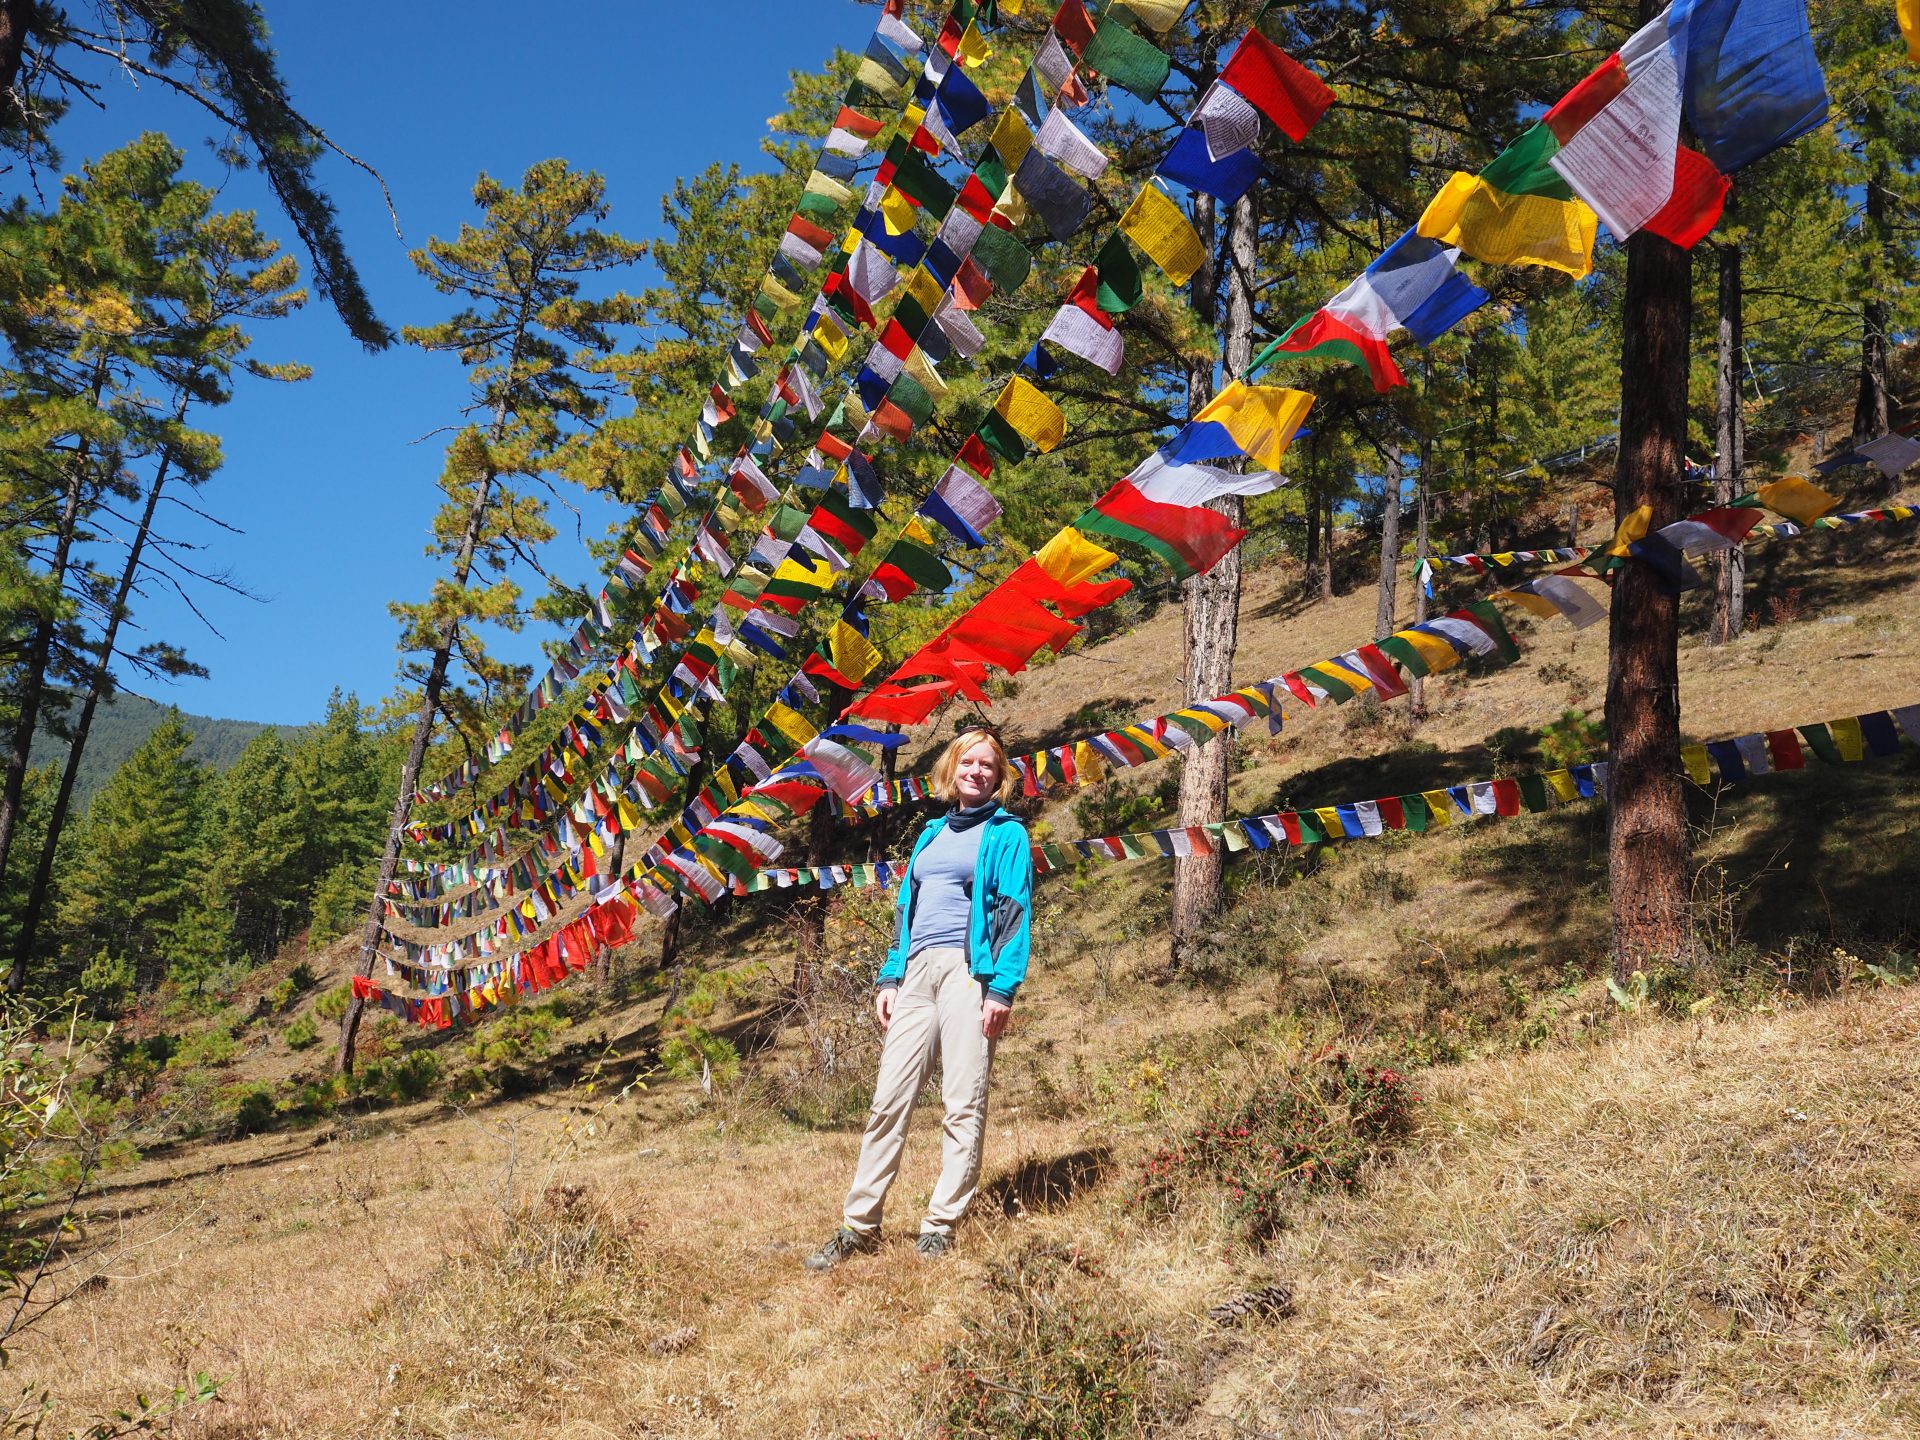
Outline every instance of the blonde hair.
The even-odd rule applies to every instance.
[[[1016,773],[1009,761],[1001,740],[993,732],[982,729],[970,729],[959,734],[945,747],[932,769],[930,781],[934,795],[941,801],[951,803],[957,798],[956,776],[959,764],[963,756],[977,745],[984,744],[990,747],[996,759],[999,775],[994,797],[998,803],[1004,805],[1013,793]]]

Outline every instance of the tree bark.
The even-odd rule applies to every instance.
[[[1872,277],[1879,273],[1883,258],[1893,242],[1887,211],[1887,186],[1891,177],[1877,169],[1866,186],[1863,243],[1868,249],[1867,277],[1869,297],[1864,306],[1859,381],[1852,437],[1854,446],[1866,443],[1888,432],[1890,419],[1888,385],[1890,308]]]
[[[1236,547],[1207,573],[1186,581],[1184,690],[1189,704],[1231,690],[1242,576],[1240,553]],[[1257,222],[1251,193],[1234,202],[1227,223],[1222,365],[1229,378],[1241,375],[1251,361],[1253,322],[1252,287],[1256,259]],[[1169,964],[1177,969],[1188,963],[1222,900],[1224,853],[1217,846],[1209,853],[1174,860]],[[1225,816],[1236,739],[1230,730],[1186,755],[1181,772],[1177,815],[1180,826],[1217,822]],[[1188,415],[1196,414],[1214,395],[1210,358],[1190,365],[1188,375]],[[1222,297],[1211,263],[1193,277],[1192,301],[1198,315],[1212,317]],[[1215,214],[1212,197],[1196,197],[1196,226],[1210,256],[1214,249]],[[1233,496],[1210,503],[1236,527],[1244,522],[1244,500]]]
[[[1378,590],[1376,614],[1376,638],[1390,635],[1395,627],[1403,478],[1401,457],[1396,447],[1389,452],[1383,489]]]
[[[1679,762],[1680,726],[1677,655],[1679,596],[1662,592],[1652,567],[1631,559],[1618,572],[1612,600],[1606,714],[1611,746],[1608,790],[1612,957],[1617,976],[1682,959],[1688,949],[1688,840]],[[1681,518],[1691,294],[1690,256],[1667,241],[1643,231],[1627,241],[1620,437],[1616,469],[1616,519],[1621,521],[1643,504],[1651,509],[1650,529]]]
[[[1319,576],[1319,599],[1330,600],[1336,597],[1334,569],[1336,559],[1334,526],[1335,508],[1330,486],[1319,499],[1323,537],[1323,561]]]
[[[392,812],[383,855],[354,973],[361,978],[370,977],[378,949],[389,888],[397,871],[400,846],[447,677],[451,653],[458,631],[458,618],[442,621],[431,656],[428,674]],[[454,568],[455,583],[465,588],[491,496],[493,477],[490,471],[481,481],[470,506]],[[352,995],[342,1016],[336,1064],[337,1073],[352,1074],[354,1044],[365,1003],[358,995]],[[502,425],[496,420],[496,436]]]
[[[50,889],[58,842],[63,830],[93,719],[108,684],[117,633],[127,612],[127,602],[141,562],[159,500],[170,473],[173,452],[163,449],[136,533],[133,537],[99,646],[99,654],[72,738],[22,916],[15,952],[5,985],[9,995],[22,993],[40,920]],[[173,417],[176,426],[184,419],[189,399],[183,391]]]
[[[1742,250],[1738,243],[1718,247],[1718,313],[1716,419],[1715,506],[1726,507],[1742,492],[1745,429],[1740,372],[1743,336]],[[1738,636],[1744,623],[1745,550],[1738,545],[1715,556],[1714,607],[1707,640],[1712,647],[1726,644]]]
[[[19,87],[20,73],[23,65],[25,45],[32,30],[34,0],[0,0],[0,98],[0,118],[24,124],[26,113],[25,98]]]

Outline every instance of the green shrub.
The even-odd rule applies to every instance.
[[[249,1082],[223,1089],[217,1097],[218,1108],[224,1113],[226,1128],[235,1135],[255,1134],[271,1125],[276,1115],[276,1107],[272,1088],[262,1082]]]
[[[422,1099],[429,1095],[440,1074],[439,1062],[433,1054],[422,1050],[403,1055],[390,1064],[387,1091],[390,1098],[400,1101],[412,1101]]]
[[[300,1016],[291,1021],[283,1030],[282,1035],[289,1048],[296,1052],[310,1048],[319,1042],[318,1028],[312,1016]]]
[[[1353,1188],[1365,1165],[1408,1133],[1413,1105],[1419,1101],[1404,1076],[1393,1070],[1357,1066],[1345,1053],[1332,1053],[1317,1063],[1298,1063],[1258,1082],[1243,1098],[1221,1097],[1190,1133],[1163,1147],[1143,1164],[1138,1198],[1148,1203],[1177,1204],[1182,1192],[1197,1185],[1217,1187],[1252,1245],[1262,1248],[1283,1229],[1292,1194],[1305,1189]]]
[[[727,1040],[683,1019],[675,1033],[662,1045],[659,1058],[663,1070],[677,1078],[696,1079],[707,1073],[714,1084],[729,1085],[738,1075],[740,1059],[737,1049]]]
[[[1540,730],[1538,738],[1539,749],[1546,762],[1554,768],[1564,768],[1598,759],[1606,744],[1606,732],[1603,724],[1586,716],[1582,711],[1569,708],[1555,721]]]
[[[344,1015],[351,997],[351,984],[343,984],[321,994],[315,1001],[314,1011],[322,1020],[339,1021]]]
[[[486,1024],[464,1048],[466,1056],[473,1064],[491,1068],[520,1064],[545,1057],[552,1049],[559,1034],[571,1026],[570,1001],[557,997],[541,1004],[507,1008]]]
[[[134,996],[136,979],[131,958],[117,957],[102,949],[83,967],[79,983],[89,1008],[97,1018],[112,1019],[123,1013]]]
[[[230,1021],[221,1021],[181,1039],[167,1061],[169,1069],[201,1069],[229,1065],[240,1053],[241,1045],[234,1035]]]
[[[1140,792],[1132,785],[1110,779],[1085,788],[1074,802],[1073,813],[1082,834],[1102,836],[1132,832],[1147,827],[1165,807],[1157,794]]]

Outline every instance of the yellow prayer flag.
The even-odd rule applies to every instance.
[[[900,83],[888,70],[870,57],[865,57],[856,71],[856,79],[882,95],[889,98],[899,93]]]
[[[1010,176],[1018,167],[1033,143],[1032,132],[1017,108],[1010,103],[1002,112],[989,137],[989,144],[999,156]]]
[[[1810,524],[1836,507],[1840,500],[1802,477],[1790,476],[1758,486],[1755,492],[1763,505],[1803,525]]]
[[[1357,693],[1372,689],[1373,683],[1370,677],[1340,664],[1335,660],[1329,659],[1317,662],[1310,669],[1321,672],[1345,685]],[[1313,676],[1310,674],[1304,677],[1311,683]]]
[[[980,29],[977,20],[968,24],[957,45],[957,58],[969,69],[977,68],[987,60],[993,52],[990,44]]]
[[[1235,381],[1193,417],[1195,423],[1211,421],[1221,424],[1248,455],[1268,469],[1278,469],[1285,452],[1313,404],[1313,396],[1307,392]]]
[[[824,592],[833,584],[835,573],[831,566],[825,559],[810,555],[800,558],[789,555],[776,569],[771,578],[772,582],[784,582],[804,585]]]
[[[922,386],[933,400],[938,401],[947,394],[948,386],[934,367],[927,353],[916,345],[903,363],[903,372]]]
[[[1117,561],[1116,554],[1092,541],[1070,525],[1061,530],[1034,555],[1034,560],[1043,571],[1063,585],[1074,586],[1092,577]]]
[[[814,739],[818,733],[802,715],[781,701],[775,701],[766,712],[766,721],[797,747],[802,747]]]
[[[1075,742],[1073,751],[1076,769],[1082,783],[1098,783],[1106,777],[1106,763],[1102,754],[1085,741]]]
[[[1430,673],[1438,673],[1446,670],[1458,663],[1461,658],[1458,651],[1438,636],[1418,630],[1404,630],[1396,633],[1395,638],[1402,640],[1412,647],[1427,664]]]
[[[1579,798],[1578,787],[1570,772],[1564,768],[1546,772],[1542,777],[1560,803],[1571,803]]]
[[[998,13],[1004,16],[1017,17],[1024,12],[1025,0],[1001,0],[997,7]]]
[[[906,293],[921,305],[930,317],[946,298],[946,290],[942,283],[922,265],[916,265],[908,276],[906,283]]]
[[[1426,800],[1430,812],[1429,829],[1445,828],[1452,823],[1453,803],[1446,790],[1430,790],[1422,793],[1422,798]]]
[[[846,354],[850,343],[848,337],[830,314],[823,314],[813,330],[813,337],[832,362],[838,363]]]
[[[1550,619],[1557,617],[1559,612],[1554,605],[1542,596],[1529,591],[1509,589],[1495,592],[1488,598],[1495,600],[1504,600],[1518,605],[1536,615]]]
[[[1702,744],[1690,744],[1681,746],[1680,757],[1688,776],[1695,784],[1705,787],[1712,783],[1712,774],[1708,749]]]
[[[1579,199],[1562,200],[1540,195],[1512,195],[1474,175],[1456,171],[1424,212],[1417,227],[1418,233],[1458,248],[1488,264],[1533,264],[1558,269],[1579,279],[1589,273],[1597,228],[1597,214]]]
[[[614,801],[616,816],[623,832],[638,828],[641,818],[639,810],[633,804],[623,789],[615,794]]]
[[[1143,727],[1135,725],[1128,725],[1118,732],[1134,744],[1143,749],[1156,758],[1162,758],[1170,753],[1170,748]]]
[[[889,186],[882,196],[880,207],[887,233],[893,236],[903,235],[914,228],[918,209],[898,187]]]
[[[862,681],[883,663],[880,653],[854,626],[844,620],[836,620],[828,635],[829,658],[834,668],[856,683]]]
[[[781,309],[793,308],[801,303],[799,296],[769,273],[761,278],[761,291]]]
[[[1857,717],[1844,717],[1828,722],[1828,729],[1836,748],[1845,762],[1860,762],[1865,756],[1862,730]]]
[[[1605,552],[1608,556],[1624,557],[1628,555],[1630,545],[1644,537],[1650,528],[1653,508],[1649,505],[1641,505],[1619,522],[1614,540]]]
[[[995,402],[994,409],[1010,426],[1044,454],[1059,445],[1065,434],[1064,414],[1051,399],[1021,376],[1012,377]]]
[[[1197,234],[1181,209],[1153,180],[1148,180],[1119,220],[1119,228],[1155,262],[1175,285],[1184,285],[1206,260],[1205,250]]]
[[[1322,829],[1329,839],[1343,838],[1347,834],[1336,807],[1318,807],[1314,812],[1320,821]]]
[[[918,515],[913,515],[903,527],[903,535],[925,546],[933,546],[936,542],[930,530]]]
[[[1142,27],[1157,34],[1163,34],[1177,21],[1188,7],[1188,0],[1120,0],[1121,4],[1139,21]]]
[[[1229,853],[1237,853],[1248,849],[1250,844],[1243,829],[1238,824],[1220,823],[1217,828],[1213,824],[1207,827],[1210,837],[1222,843]]]
[[[815,170],[810,173],[804,188],[804,193],[822,196],[837,205],[845,203],[851,199],[851,192],[848,187],[836,179],[819,170]]]
[[[1201,724],[1217,735],[1229,725],[1226,720],[1210,711],[1195,709],[1183,709],[1174,713],[1181,717]]]
[[[1906,42],[1909,62],[1920,62],[1920,0],[1897,0],[1896,10],[1899,27]]]

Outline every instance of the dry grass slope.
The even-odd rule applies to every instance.
[[[161,1140],[100,1196],[92,1241],[123,1258],[14,1352],[15,1379],[52,1388],[70,1425],[204,1369],[225,1377],[224,1403],[183,1420],[181,1435],[322,1437],[1152,1435],[1897,1437],[1919,1430],[1920,989],[1879,985],[1864,966],[1920,931],[1910,878],[1920,860],[1912,758],[1767,781],[1698,807],[1704,970],[1653,978],[1649,1004],[1623,1015],[1602,990],[1604,843],[1599,812],[1571,810],[1438,835],[1360,843],[1304,864],[1240,864],[1206,973],[1156,989],[1141,974],[1163,951],[1163,867],[1095,865],[1042,886],[1038,965],[1002,1054],[983,1197],[954,1261],[927,1266],[904,1240],[938,1163],[932,1123],[920,1125],[882,1254],[814,1278],[797,1262],[829,1229],[851,1165],[873,1056],[859,976],[878,944],[876,897],[842,894],[828,929],[836,968],[807,1014],[779,1006],[790,950],[775,898],[693,931],[692,964],[737,977],[702,1023],[749,1055],[740,1079],[711,1088],[661,1075],[663,976],[579,986],[569,1031],[459,1109],[438,1097],[234,1140]],[[1811,538],[1756,565],[1758,600],[1799,590],[1798,607],[1720,652],[1684,649],[1684,723],[1700,737],[1920,700],[1920,603],[1911,538],[1862,534]],[[1235,808],[1332,803],[1528,767],[1534,734],[1569,706],[1597,709],[1605,635],[1540,625],[1522,635],[1523,663],[1434,684],[1435,718],[1417,732],[1356,706],[1321,711],[1247,746]],[[1416,1072],[1416,1128],[1347,1193],[1300,1191],[1273,1242],[1255,1249],[1220,1186],[1188,1185],[1168,1204],[1142,1204],[1138,1166],[1284,1066],[1310,1064],[1330,1044]],[[1142,714],[1177,700],[1171,609],[1086,653],[1032,673],[1000,708],[1029,737],[1056,735],[1089,703]],[[1240,674],[1250,680],[1348,648],[1371,630],[1371,592],[1301,609],[1277,568],[1252,577]],[[222,1073],[291,1087],[320,1075],[326,1056],[266,1038]],[[1219,1328],[1208,1307],[1279,1280],[1293,1285],[1295,1313]],[[340,981],[345,953],[308,957],[320,982],[277,1026]],[[1083,833],[1068,795],[1040,816],[1060,837]],[[431,1041],[450,1073],[466,1039]]]

